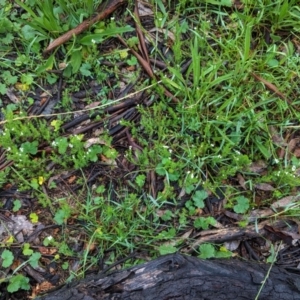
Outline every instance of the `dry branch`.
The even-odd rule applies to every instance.
[[[255,263],[257,262],[246,262],[238,260],[201,260],[194,257],[184,256],[177,254],[163,256],[153,261],[122,271],[116,272],[107,276],[96,275],[73,285],[62,289],[46,296],[37,299],[42,300],[49,300],[72,299],[72,300],[121,299],[142,300],[187,299],[191,300],[198,299],[218,299],[253,300],[257,296],[263,280],[266,278],[270,265]],[[296,299],[300,299],[300,275],[292,274],[288,273],[283,269],[273,266],[266,282],[261,292],[259,299],[284,299],[289,300]]]
[[[46,55],[52,51],[59,46],[70,40],[73,36],[77,36],[78,35],[89,28],[92,25],[106,18],[120,6],[128,1],[124,0],[111,0],[107,2],[106,1],[105,5],[101,5],[100,9],[104,9],[100,12],[94,17],[90,19],[86,20],[75,28],[67,32],[58,38],[56,39],[51,43],[49,45],[44,51],[43,54]]]

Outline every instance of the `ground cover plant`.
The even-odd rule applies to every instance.
[[[291,239],[298,248],[299,201],[298,188],[300,184],[299,119],[300,11],[296,1],[208,1],[109,1],[103,4],[99,1],[14,1],[0,0],[0,103],[1,109],[0,132],[1,262],[2,270],[0,279],[2,298],[27,291],[29,298],[60,284],[96,271],[106,272],[114,268],[130,266],[167,253],[179,252],[204,258],[237,256],[274,262],[277,252],[289,250]],[[59,38],[96,15],[102,15],[84,31],[73,33],[48,51]],[[237,229],[252,228],[255,236],[244,241],[239,238],[226,239],[229,231]],[[284,239],[283,246],[276,239]],[[275,222],[282,221],[281,227]]]

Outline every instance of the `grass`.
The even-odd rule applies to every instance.
[[[208,207],[208,199],[222,200],[222,209],[241,215],[240,226],[246,226],[252,209],[261,209],[286,196],[296,195],[300,180],[297,171],[300,165],[297,143],[299,124],[299,26],[300,12],[296,1],[244,1],[243,7],[237,7],[226,1],[153,1],[151,21],[157,28],[152,31],[142,28],[149,43],[149,56],[164,63],[165,69],[155,69],[156,79],[140,78],[141,68],[129,49],[121,46],[114,37],[119,33],[136,51],[138,41],[135,37],[134,24],[124,24],[125,18],[116,16],[93,26],[86,32],[64,44],[47,57],[41,55],[49,42],[90,16],[100,1],[87,1],[83,4],[66,1],[19,1],[15,4],[2,0],[0,8],[1,24],[0,37],[3,42],[0,48],[0,101],[2,113],[0,144],[2,153],[1,161],[0,188],[7,191],[13,185],[38,200],[29,212],[22,199],[14,199],[14,211],[5,209],[8,214],[30,215],[31,223],[58,224],[61,231],[44,232],[40,238],[44,247],[52,251],[49,260],[43,251],[34,250],[38,245],[25,246],[11,232],[1,242],[2,266],[6,268],[8,276],[1,279],[2,285],[10,292],[32,289],[34,284],[19,267],[15,272],[10,266],[21,258],[25,264],[46,266],[53,261],[61,266],[65,279],[84,276],[89,271],[97,270],[100,259],[105,268],[128,256],[127,266],[167,253],[179,251],[193,237],[191,233],[216,226],[220,212]],[[144,100],[152,105],[141,104],[136,108],[139,115],[138,122],[121,117],[120,125],[126,126],[132,143],[115,142],[105,108],[134,96],[142,90]],[[101,130],[73,133],[63,127],[80,114],[87,114],[92,121],[102,121]],[[66,90],[45,117],[30,111],[40,105],[38,95],[57,94],[61,80]],[[194,253],[203,258],[232,256],[231,252],[221,245],[203,244]],[[84,102],[74,103],[70,95],[79,91],[90,89],[92,80],[102,87],[95,94],[86,97]],[[299,213],[298,202],[288,204],[274,215],[297,217]],[[111,95],[128,83],[135,83],[134,92],[126,95],[120,100],[113,100]],[[165,95],[162,85],[178,99],[177,103]],[[117,48],[104,50],[108,39],[117,44]],[[18,249],[26,249],[24,257],[18,256],[12,245]],[[133,14],[128,10],[121,13],[129,18]],[[273,189],[258,189],[266,183]],[[62,180],[64,172],[75,172]],[[101,101],[91,108],[86,106]],[[134,6],[129,0],[129,9]]]

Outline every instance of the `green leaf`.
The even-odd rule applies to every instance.
[[[55,140],[57,147],[58,145],[58,150],[59,154],[63,154],[67,152],[66,151],[68,147],[69,144],[67,138],[65,137],[60,137],[56,139]]]
[[[67,220],[70,215],[70,209],[64,208],[65,209],[61,209],[56,212],[55,215],[54,219],[58,225],[62,225]]]
[[[19,274],[10,278],[8,287],[7,288],[8,292],[13,293],[21,289],[25,290],[29,290],[30,288],[29,282],[29,278],[26,277],[21,274]]]
[[[33,39],[37,34],[37,31],[29,25],[24,25],[21,30],[23,36],[25,40],[29,40]]]
[[[80,67],[80,71],[83,76],[91,76],[92,73],[90,72],[91,66],[89,63],[85,63]]]
[[[54,55],[52,54],[46,61],[45,63],[41,65],[36,69],[36,73],[40,74],[46,71],[54,69],[53,68],[53,66],[55,62]]]
[[[6,268],[10,266],[13,263],[14,257],[13,253],[10,250],[6,249],[2,252],[1,257],[3,261],[2,262],[2,267]]]
[[[101,185],[97,187],[96,192],[96,193],[100,193],[101,194],[105,192],[105,190],[106,190],[104,185]]]
[[[22,253],[27,256],[28,256],[32,255],[33,251],[34,250],[30,249],[30,244],[28,243],[24,243],[23,250],[23,252]]]
[[[269,158],[273,155],[272,154],[259,139],[253,141],[255,142],[255,143],[258,148],[265,157],[267,159],[271,159]]]
[[[267,263],[272,263],[276,262],[276,258],[277,254],[273,245],[274,244],[271,244],[270,253],[270,255],[267,259]]]
[[[223,6],[232,7],[233,1],[231,0],[205,0],[205,2],[211,4],[215,5],[219,5]]]
[[[201,217],[197,218],[194,222],[194,227],[198,229],[208,229],[209,225],[214,225],[216,224],[216,220],[212,217],[206,217],[208,218]]]
[[[156,166],[155,170],[158,175],[163,176],[166,174],[166,171],[163,164],[161,163],[160,163]]]
[[[126,61],[129,66],[133,66],[137,64],[138,62],[136,57],[132,55],[130,58],[131,59],[126,60]]]
[[[37,153],[38,149],[38,142],[36,141],[32,141],[34,142],[26,142],[21,145],[20,152],[23,152],[25,154],[30,154],[35,155]]]
[[[278,67],[279,65],[279,61],[276,59],[271,59],[266,63],[271,67]]]
[[[203,258],[201,259],[205,259],[215,257],[215,249],[213,245],[209,244],[203,244],[199,246],[200,255],[197,257]]]
[[[140,188],[143,187],[145,183],[146,177],[144,174],[141,174],[139,175],[135,178],[136,185],[137,184]]]
[[[195,187],[192,183],[191,185],[189,185],[185,187],[185,191],[188,195],[191,194],[192,191],[194,191]]]
[[[74,253],[65,242],[61,242],[58,244],[60,244],[58,252],[66,256],[74,256]]]
[[[228,258],[232,257],[233,253],[230,251],[217,251],[215,257],[218,258]]]
[[[22,204],[20,200],[17,199],[13,201],[13,206],[14,204],[13,208],[13,211],[16,212],[21,208]]]
[[[3,14],[1,14],[0,23],[0,31],[1,35],[3,32],[3,34],[12,30],[14,26],[13,24],[8,18],[4,17],[3,18]],[[4,7],[4,4],[0,3],[0,7]],[[8,6],[8,5],[5,0],[5,5]],[[2,11],[4,10],[0,10],[0,13],[4,12]]]
[[[37,223],[39,218],[37,214],[35,213],[30,213],[30,215],[29,216],[32,223]]]
[[[168,221],[172,219],[173,215],[173,214],[170,210],[166,210],[162,216],[161,219],[164,221]]]
[[[67,270],[69,267],[69,263],[68,262],[64,262],[62,265],[62,269],[65,270]]]
[[[114,148],[107,147],[103,149],[106,149],[104,150],[103,151],[104,156],[110,159],[116,159],[118,155],[117,149],[116,151]]]
[[[249,201],[246,197],[242,196],[240,196],[236,198],[237,203],[233,208],[236,213],[245,213],[249,208]]]
[[[48,246],[51,244],[55,244],[55,241],[52,236],[49,236],[45,238],[43,242],[43,245],[47,247]]]
[[[27,64],[29,62],[28,58],[25,54],[21,54],[23,55],[20,55],[16,58],[14,62],[16,66],[19,66],[17,67]],[[26,76],[26,74],[22,74],[21,76]],[[24,82],[22,81],[22,83],[26,83]]]
[[[160,254],[160,255],[164,255],[172,253],[175,253],[177,250],[177,248],[171,245],[161,245],[158,250],[159,250]]]
[[[54,75],[50,75],[48,72],[46,75],[46,78],[49,84],[53,84],[57,81],[58,77]]]
[[[11,43],[12,43],[13,39],[14,41],[14,36],[10,33],[8,33],[3,39],[2,37],[2,42],[7,45]]]
[[[34,268],[38,267],[38,263],[40,258],[41,258],[41,254],[38,252],[34,252],[31,256],[29,260],[29,264]]]
[[[175,228],[170,228],[169,230],[165,230],[159,233],[157,237],[159,239],[164,239],[168,240],[174,238],[176,236],[176,232]]]
[[[199,190],[201,191],[196,191],[192,198],[196,207],[199,208],[204,208],[205,204],[204,201],[208,196],[207,192],[204,190]]]
[[[4,80],[7,83],[5,84],[11,85],[15,84],[18,80],[18,77],[17,76],[13,76],[10,71],[7,70],[3,72],[2,76]]]
[[[81,65],[82,61],[82,53],[80,48],[79,50],[77,50],[72,52],[70,62],[72,66],[72,72],[75,73],[78,71]]]
[[[34,79],[32,75],[30,74],[22,74],[21,77],[21,82],[25,84],[30,85],[33,83]]]
[[[88,149],[88,154],[87,156],[90,161],[94,162],[98,161],[98,155],[102,153],[102,147],[99,145],[94,145]]]
[[[36,190],[39,188],[38,180],[35,178],[33,178],[30,183],[31,187]]]
[[[6,85],[2,83],[0,83],[0,93],[1,95],[5,95],[7,91]]]
[[[135,29],[130,26],[124,26],[126,27],[121,27],[105,28],[102,33],[91,34],[87,35],[80,40],[79,42],[83,45],[91,46],[92,45],[99,42],[102,42],[105,38],[114,36],[118,34],[123,34],[121,33],[129,32],[134,30]]]

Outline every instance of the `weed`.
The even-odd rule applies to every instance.
[[[7,290],[11,293],[15,292],[21,289],[25,290],[29,290],[30,288],[29,282],[29,278],[28,278],[21,274],[17,274],[18,270],[19,270],[24,266],[28,264],[35,268],[38,266],[38,262],[42,255],[38,252],[34,252],[31,248],[30,250],[30,244],[26,243],[23,246],[23,252],[24,256],[28,256],[30,258],[26,261],[25,261],[19,266],[15,269],[13,274],[7,278],[3,280],[0,281],[4,282],[8,282]],[[14,258],[13,252],[7,249],[4,249],[1,255],[2,261],[2,267],[7,268],[11,266],[13,264]],[[16,274],[18,275],[13,275]]]
[[[224,247],[219,247],[219,250],[216,250],[216,247],[212,244],[206,243],[208,244],[203,244],[199,246],[199,253],[200,251],[199,257],[203,259],[214,258],[230,258],[232,255],[233,254]]]

